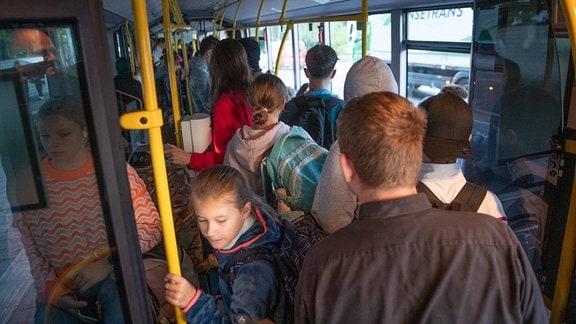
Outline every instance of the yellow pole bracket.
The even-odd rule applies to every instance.
[[[163,124],[163,120],[162,111],[159,109],[149,111],[147,110],[139,111],[135,111],[123,114],[120,118],[120,124],[124,129],[133,130],[141,130],[150,129],[155,127],[160,128]]]

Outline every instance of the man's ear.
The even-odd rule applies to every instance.
[[[341,167],[346,183],[349,184],[355,176],[356,171],[351,160],[348,159],[346,155],[341,153],[340,156],[340,163]]]
[[[336,71],[338,70],[334,69],[331,74],[330,78],[333,79],[335,77],[336,73]]]
[[[307,68],[305,66],[304,69],[303,68],[306,77],[309,79],[310,79],[309,72]]]

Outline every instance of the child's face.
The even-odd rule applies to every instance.
[[[87,150],[85,139],[86,137],[83,133],[82,127],[70,119],[56,115],[54,116],[47,116],[40,119],[38,127],[41,138],[41,142],[45,150],[50,156],[54,160],[57,162],[69,162],[75,159],[79,152],[82,152]]]
[[[197,219],[199,228],[201,232],[215,249],[221,249],[228,245],[239,233],[244,220],[249,216],[251,207],[250,201],[243,207],[239,209],[235,206],[234,201],[230,195],[222,195],[224,196],[211,198],[193,199],[193,204]]]

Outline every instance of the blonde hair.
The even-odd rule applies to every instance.
[[[271,74],[262,74],[255,78],[250,87],[248,92],[249,102],[252,107],[252,117],[254,125],[263,125],[268,119],[268,115],[279,109],[283,109],[283,103],[287,95],[287,89],[281,79]]]
[[[350,100],[340,114],[338,119],[337,130],[338,138],[341,151],[352,163],[359,178],[364,185],[370,188],[390,188],[398,186],[414,185],[421,165],[423,140],[426,128],[426,115],[424,111],[416,108],[407,100],[391,92],[376,92]]]

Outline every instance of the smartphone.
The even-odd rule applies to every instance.
[[[42,61],[38,62],[24,65],[22,65],[21,70],[23,76],[26,77],[33,77],[40,76],[46,73],[46,70],[50,67],[54,67],[55,63],[54,61]]]
[[[87,307],[79,308],[77,314],[78,318],[82,320],[85,323],[99,323],[101,322],[100,317],[97,306],[95,302],[87,301],[88,303]]]

